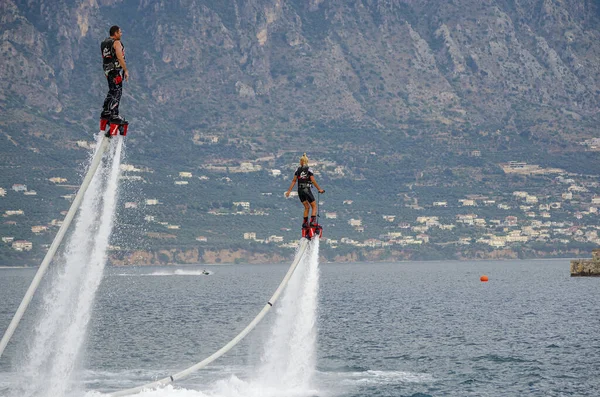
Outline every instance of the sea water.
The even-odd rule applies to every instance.
[[[302,355],[296,348],[303,345],[307,356],[299,365],[314,366],[314,372],[293,390],[280,385],[280,394],[269,388],[268,395],[343,396],[597,396],[600,388],[599,278],[569,278],[569,260],[434,262],[323,264],[304,274],[305,285],[295,287],[309,299],[315,298],[315,328],[289,334],[289,346],[268,350],[278,341],[273,331],[281,319],[273,310],[245,340],[207,368],[161,391],[143,392],[142,396],[215,397],[258,396],[256,386],[269,354],[282,363],[280,370]],[[233,338],[258,314],[283,277],[289,264],[192,266],[108,268],[97,293],[78,376],[88,397],[136,386],[173,374],[209,356]],[[0,329],[5,330],[36,270],[32,269],[0,269]],[[23,336],[35,320],[27,314],[0,361],[0,396],[11,385]],[[315,341],[311,344],[299,339],[301,333]],[[488,275],[489,283],[478,281],[482,274]],[[314,346],[314,361],[310,361],[310,346]],[[288,322],[304,315],[298,311]]]

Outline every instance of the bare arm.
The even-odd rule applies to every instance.
[[[121,44],[120,40],[116,40],[113,45],[118,61],[124,72],[125,80],[127,80],[128,82],[129,75],[126,64],[124,56],[122,42]]]
[[[290,186],[288,190],[285,194],[286,197],[289,197],[290,193],[294,186],[296,182],[297,178],[297,177],[295,174],[294,176]]]
[[[321,194],[325,192],[324,190],[320,188],[313,175],[312,177],[311,175],[310,179],[313,184],[317,189],[320,194],[321,192]]]

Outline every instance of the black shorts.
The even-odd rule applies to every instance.
[[[310,188],[305,188],[303,189],[299,189],[298,192],[298,196],[301,202],[303,202],[307,201],[311,203],[315,201],[315,199]]]

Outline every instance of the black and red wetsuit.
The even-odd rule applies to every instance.
[[[107,79],[109,90],[105,99],[101,116],[101,118],[109,119],[117,117],[119,114],[119,105],[122,94],[123,76],[123,70],[117,58],[114,46],[115,39],[108,37],[101,44],[101,51],[103,59],[103,69]],[[123,56],[125,54],[123,45]]]
[[[298,185],[298,196],[301,202],[307,201],[310,203],[314,202],[315,200],[311,190],[312,185],[311,178],[313,176],[313,172],[311,170],[308,166],[302,166],[297,169],[294,175],[296,176]]]

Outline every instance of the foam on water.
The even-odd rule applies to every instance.
[[[431,382],[435,380],[432,375],[424,373],[416,373],[401,371],[392,371],[370,370],[362,372],[355,372],[347,374],[346,382],[351,383],[376,384],[387,384]]]
[[[129,273],[121,273],[115,274],[115,276],[124,277],[145,277],[156,276],[160,277],[165,276],[202,276],[211,275],[215,272],[204,270],[189,270],[177,269],[175,270],[161,271],[157,271],[150,273],[141,274]]]
[[[169,271],[157,271],[150,274],[145,274],[148,276],[182,276],[180,275],[187,276],[198,276],[214,274],[212,272],[203,270],[193,270],[175,269],[177,270]]]

